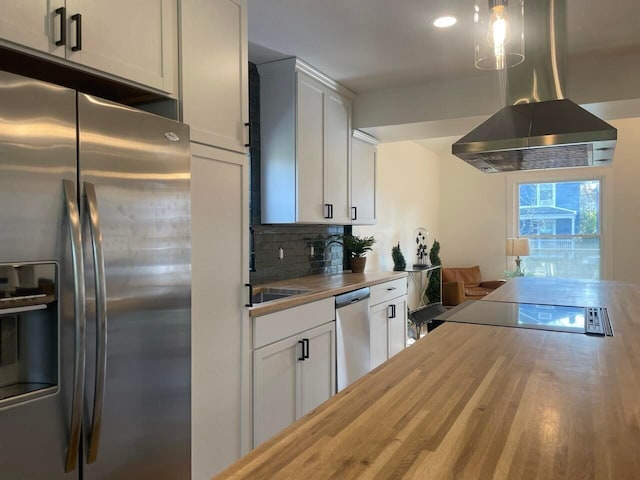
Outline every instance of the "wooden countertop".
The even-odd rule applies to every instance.
[[[615,336],[605,338],[566,333],[477,325],[446,323],[346,389],[225,470],[217,478],[387,479],[392,478],[439,479],[457,478],[468,479],[637,479],[640,471],[640,286],[626,283],[516,278],[491,294],[491,300],[533,302],[572,305],[607,306]]]
[[[249,309],[249,316],[255,317],[271,313],[338,295],[343,293],[407,276],[407,272],[389,272],[355,273],[348,272],[334,275],[315,275],[254,286],[254,293],[259,293],[261,289],[270,288],[295,289],[306,289],[310,292],[257,304]]]

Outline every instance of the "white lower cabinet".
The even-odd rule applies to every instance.
[[[306,346],[305,360],[298,363],[301,371],[300,382],[300,395],[301,407],[300,416],[304,415],[314,409],[335,394],[335,322],[332,322],[305,333],[304,338],[309,342]]]
[[[298,358],[301,350],[298,337],[292,337],[254,351],[254,446],[258,445],[296,420],[300,416],[299,385],[300,371]]]
[[[370,330],[371,369],[375,368],[404,349],[406,345],[407,325],[407,284],[406,277],[396,280],[377,285],[371,286]]]
[[[335,323],[331,322],[258,349],[254,350],[254,447],[265,441],[331,397],[335,392]]]

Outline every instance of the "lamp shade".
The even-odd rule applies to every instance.
[[[483,70],[502,70],[522,63],[525,57],[524,42],[524,0],[476,0],[474,7],[475,64],[476,68]]]
[[[530,246],[528,238],[507,238],[506,243],[506,249],[505,251],[507,256],[530,256]]]

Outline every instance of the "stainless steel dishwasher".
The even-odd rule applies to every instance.
[[[340,391],[370,371],[370,339],[369,306],[370,289],[368,287],[340,295],[335,297],[336,305],[336,324],[337,360],[336,364],[337,372],[337,391]]]

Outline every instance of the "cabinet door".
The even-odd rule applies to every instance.
[[[68,32],[66,55],[68,60],[147,86],[169,93],[173,92],[174,58],[174,38],[177,10],[176,0],[111,0],[107,1],[67,0]],[[81,50],[74,51],[73,47],[78,45],[78,21],[71,20],[74,14],[80,14],[82,23]]]
[[[301,415],[304,415],[312,410],[335,394],[336,381],[335,376],[335,321],[302,333],[303,340],[308,342],[307,358],[301,364],[302,371],[300,388],[301,404]]]
[[[347,224],[351,222],[351,207],[349,199],[350,146],[351,132],[350,128],[351,108],[351,102],[334,92],[327,91],[326,115],[325,166],[324,172],[325,180],[325,203],[332,204],[333,216],[330,223]]]
[[[370,369],[374,369],[388,359],[389,333],[388,323],[390,310],[388,302],[371,307],[370,312],[370,354],[371,362]]]
[[[294,336],[258,349],[254,350],[254,378],[253,382],[254,392],[254,448],[270,438],[299,418],[301,410],[298,388],[300,381],[300,370],[299,365],[302,361],[302,347],[301,338]]]
[[[248,131],[244,124],[248,122],[248,71],[246,17],[246,0],[181,0],[181,29],[183,121],[190,125],[192,141],[240,152],[246,152],[245,144],[248,140]]]
[[[407,312],[407,297],[403,296],[391,302],[391,313],[388,321],[389,359],[401,351],[406,347]]]
[[[192,478],[209,478],[236,460],[250,449],[251,379],[240,376],[240,370],[251,371],[250,325],[246,307],[247,295],[245,285],[248,281],[248,161],[246,156],[192,143],[191,177],[192,309]]]
[[[301,73],[297,73],[297,143],[296,147],[297,165],[297,183],[296,187],[297,199],[297,221],[308,223],[326,223],[325,214],[324,183],[325,179],[324,162],[325,96],[326,89],[318,82]]]
[[[67,19],[54,11],[65,5],[64,0],[45,0],[11,1],[2,1],[0,19],[0,38],[7,41],[61,57],[65,55],[64,46],[55,44],[61,40],[61,25],[66,25]]]
[[[352,224],[376,224],[375,202],[376,180],[376,147],[370,143],[354,138],[352,141],[352,163],[351,184]]]

